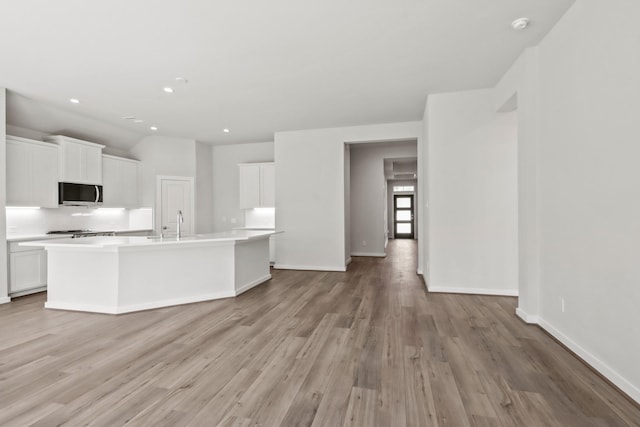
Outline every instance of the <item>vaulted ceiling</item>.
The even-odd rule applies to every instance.
[[[492,86],[525,47],[537,44],[574,0],[321,0],[220,1],[202,0],[113,0],[105,1],[69,0],[0,0],[0,58],[0,85],[9,89],[8,115],[10,123],[47,132],[55,131],[51,126],[73,129],[73,123],[51,124],[31,108],[24,108],[24,98],[47,106],[103,122],[137,135],[156,134],[185,137],[217,144],[272,140],[275,131],[421,120],[427,94]],[[523,15],[532,20],[527,31],[515,32],[509,24]],[[139,124],[122,118],[129,116],[142,120]],[[174,93],[165,93],[162,87],[173,87]],[[77,98],[80,104],[70,104],[69,98]]]

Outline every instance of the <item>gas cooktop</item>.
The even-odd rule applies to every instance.
[[[115,236],[115,231],[94,231],[87,229],[77,229],[75,230],[56,230],[47,232],[47,234],[52,235],[71,235],[71,238],[87,237],[102,236]]]

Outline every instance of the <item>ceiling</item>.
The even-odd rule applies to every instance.
[[[212,1],[208,0],[113,0],[98,2],[82,0],[0,0],[0,53],[2,60],[0,83],[13,94],[8,101],[8,119],[18,126],[41,123],[39,131],[51,132],[33,109],[14,107],[12,100],[26,99],[124,129],[139,136],[154,133],[148,126],[158,126],[157,134],[183,137],[216,144],[271,141],[276,131],[421,120],[427,94],[493,86],[525,47],[537,44],[575,0],[339,0]],[[532,23],[526,31],[514,32],[509,23],[522,16],[530,17]],[[73,130],[74,123],[60,123],[59,128]],[[163,86],[174,87],[174,94],[164,93]],[[133,115],[144,123],[122,119]],[[80,104],[70,104],[69,98],[79,98]],[[180,76],[189,82],[176,81]]]

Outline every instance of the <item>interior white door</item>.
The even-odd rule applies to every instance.
[[[184,221],[181,225],[181,234],[186,235],[193,234],[193,211],[194,207],[193,202],[193,178],[167,177],[159,177],[159,184],[160,203],[159,212],[159,225],[165,235],[175,235],[177,231],[177,213],[181,210]]]

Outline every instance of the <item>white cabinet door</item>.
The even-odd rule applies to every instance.
[[[83,163],[84,167],[84,181],[89,184],[102,185],[102,148],[84,145],[83,147],[84,155]]]
[[[58,171],[58,161],[57,148],[53,147],[34,146],[32,149],[32,182],[33,200],[36,206],[54,208],[58,208],[58,185],[57,181]]]
[[[118,172],[119,167],[119,162],[113,158],[103,156],[103,164],[102,169],[103,175],[102,180],[103,184],[103,206],[108,207],[119,207],[119,194],[121,182]]]
[[[261,192],[260,177],[261,174],[259,165],[239,165],[239,205],[240,209],[260,207]]]
[[[102,155],[102,174],[103,190],[104,194],[103,199],[103,206],[107,207],[137,207],[138,201],[138,162],[133,160],[106,155]]]
[[[275,168],[273,164],[269,165],[261,165],[261,196],[260,207],[275,207]]]
[[[58,179],[58,148],[54,145],[18,137],[8,136],[6,152],[7,160],[7,206],[23,206],[58,207],[57,185]]]
[[[6,151],[6,178],[7,204],[17,206],[22,205],[26,206],[31,204],[32,181],[31,162],[31,152],[29,144],[7,140]]]
[[[71,182],[84,183],[86,176],[86,154],[83,145],[68,143],[61,146],[61,156],[60,181],[63,182]]]
[[[44,249],[33,250],[10,253],[10,274],[9,293],[15,293],[39,287],[45,286],[47,281],[47,277],[46,253]]]
[[[248,209],[262,207],[275,207],[275,168],[273,163],[257,163],[255,164],[239,164],[239,207],[242,209]]]
[[[93,143],[59,135],[46,137],[45,139],[58,145],[59,147],[59,181],[64,182],[98,185],[102,185],[102,153],[103,145]]]

